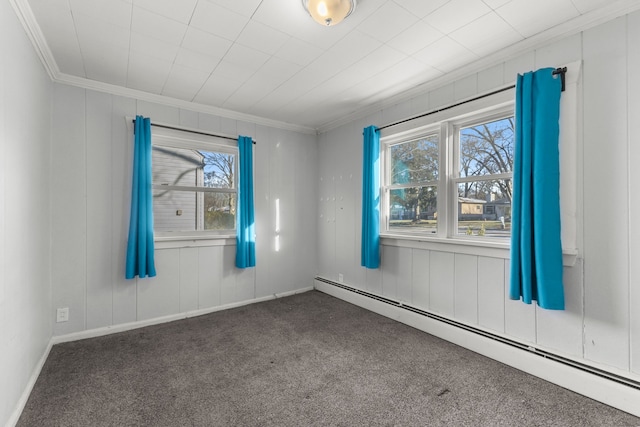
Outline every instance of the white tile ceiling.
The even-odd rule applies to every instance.
[[[610,13],[615,2],[622,8],[640,8],[629,0],[359,0],[356,10],[346,21],[334,27],[323,27],[313,21],[302,8],[300,0],[21,0],[24,15],[30,8],[55,62],[48,67],[63,75],[110,84],[293,124],[302,127],[320,129],[330,126],[342,117],[431,81],[534,36],[539,42],[556,35],[554,27],[577,21],[571,29],[597,21],[599,14]]]

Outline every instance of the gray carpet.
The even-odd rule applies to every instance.
[[[54,346],[17,426],[403,426],[640,426],[640,419],[569,391],[417,330],[316,291],[161,325]]]

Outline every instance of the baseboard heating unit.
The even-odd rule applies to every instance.
[[[640,381],[573,359],[464,323],[385,297],[320,277],[315,277],[315,289],[416,328],[556,384],[640,417]]]

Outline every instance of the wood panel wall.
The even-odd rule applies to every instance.
[[[311,287],[316,270],[316,200],[317,152],[315,135],[297,133],[78,88],[55,83],[53,104],[52,157],[52,307],[70,307],[69,322],[54,323],[54,336],[217,307]],[[243,270],[235,268],[235,239],[226,239],[208,241],[156,242],[156,260],[157,278],[124,280],[124,267],[128,230],[132,156],[132,133],[124,119],[138,114],[148,117],[154,122],[226,134],[251,136],[258,141],[254,151],[257,263],[255,268]],[[275,248],[275,202],[278,198],[281,209],[280,249]]]
[[[341,273],[345,284],[398,300],[547,349],[636,379],[640,378],[640,259],[639,204],[635,189],[639,181],[640,143],[640,55],[636,48],[640,43],[640,13],[636,12],[530,51],[409,100],[380,110],[368,116],[320,135],[318,261],[320,276],[337,281]],[[360,213],[362,129],[371,124],[380,126],[444,106],[513,83],[517,74],[544,67],[555,67],[582,60],[582,74],[578,81],[577,122],[573,131],[577,133],[576,171],[561,170],[572,177],[576,205],[572,210],[578,254],[575,265],[564,267],[566,311],[551,311],[508,299],[509,263],[508,251],[503,254],[448,245],[422,245],[399,239],[383,239],[382,264],[378,271],[360,268]]]

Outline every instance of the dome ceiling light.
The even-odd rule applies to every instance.
[[[332,26],[337,24],[346,18],[355,10],[356,4],[356,0],[302,0],[303,7],[305,8],[314,20],[324,26]]]

